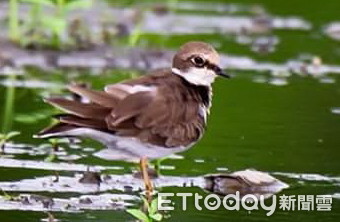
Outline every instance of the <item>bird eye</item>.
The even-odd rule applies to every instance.
[[[205,60],[202,58],[198,56],[192,58],[192,62],[193,62],[195,66],[199,67],[203,67],[205,63]]]

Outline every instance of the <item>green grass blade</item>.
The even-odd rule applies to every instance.
[[[6,99],[5,103],[3,120],[3,124],[2,128],[4,134],[5,133],[9,132],[12,126],[13,115],[14,109],[13,111],[15,96],[15,86],[13,85],[11,85],[7,87],[6,92]],[[13,83],[16,79],[16,75],[11,75],[9,76],[10,84]]]
[[[159,213],[155,214],[149,216],[156,221],[161,221],[163,217],[163,215]]]
[[[126,212],[130,214],[136,218],[144,222],[149,222],[149,219],[146,214],[139,209],[127,209]]]
[[[15,41],[13,42],[18,42],[20,38],[19,27],[18,8],[18,0],[10,0],[9,5],[9,36],[10,40]]]
[[[20,135],[20,132],[16,131],[11,131],[13,132],[9,132],[6,136],[7,141],[8,140],[16,136]]]

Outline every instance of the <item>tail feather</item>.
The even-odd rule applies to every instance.
[[[77,128],[77,126],[69,125],[71,124],[62,123],[58,123],[54,125],[44,129],[37,134],[33,136],[36,138],[43,138],[58,137],[65,136],[64,133],[65,132],[72,130]]]
[[[75,126],[76,127],[82,127],[93,128],[98,129],[105,130],[108,128],[104,119],[102,120],[86,119],[75,116],[74,115],[64,114],[65,115],[61,115],[57,116],[57,119],[62,123],[63,123]]]
[[[99,132],[103,132],[107,131],[107,125],[105,119],[111,112],[119,101],[116,97],[105,92],[101,92],[87,89],[82,87],[76,86],[69,86],[69,90],[81,96],[89,99],[92,103],[83,103],[78,101],[70,100],[63,98],[51,98],[45,99],[45,103],[46,102],[60,109],[65,112],[65,114],[61,114],[53,117],[59,120],[59,123],[45,129],[38,133],[35,137],[42,138],[58,137],[69,136],[81,136],[81,132],[82,128],[89,129]],[[75,129],[81,129],[78,131]]]
[[[120,99],[115,97],[112,95],[105,92],[92,90],[82,87],[75,85],[71,85],[67,87],[70,91],[83,97],[87,98],[94,103],[98,104],[104,107],[111,108],[115,107],[117,103],[118,103]]]
[[[105,121],[106,120],[101,120],[85,119],[74,115],[66,114],[61,114],[53,117],[57,118],[60,122],[47,128],[41,131],[36,135],[33,137],[40,138],[60,137],[69,136],[76,136],[70,134],[69,131],[80,128],[88,128],[96,130],[103,132],[107,131],[107,127]]]
[[[88,104],[75,101],[69,100],[62,98],[49,98],[44,100],[46,101],[46,102],[54,106],[63,110],[68,113],[81,117],[85,118],[98,119],[102,119],[107,115],[110,113],[110,109],[96,105],[92,104]]]

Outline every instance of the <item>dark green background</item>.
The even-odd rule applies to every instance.
[[[234,76],[231,80],[218,80],[214,86],[214,99],[207,133],[199,144],[184,154],[184,160],[166,160],[163,164],[175,166],[175,170],[163,172],[169,175],[199,175],[216,172],[216,168],[225,167],[232,171],[250,168],[270,172],[305,173],[315,173],[338,178],[340,167],[340,116],[330,112],[332,107],[340,107],[340,77],[335,74],[329,76],[337,81],[333,84],[321,84],[317,78],[296,76],[289,77],[287,86],[277,86],[252,82],[253,77],[260,75],[270,79],[270,73],[263,73],[231,71]],[[218,52],[248,56],[259,61],[268,61],[283,63],[304,53],[320,56],[325,64],[340,64],[340,43],[325,36],[322,32],[323,27],[330,22],[340,20],[340,1],[336,0],[315,1],[291,0],[276,0],[260,1],[241,0],[237,1],[223,1],[249,5],[260,4],[273,16],[298,16],[312,23],[314,28],[310,31],[274,31],[273,34],[279,35],[280,42],[275,52],[267,55],[257,55],[247,46],[240,46],[227,36],[215,35],[160,36],[143,34],[142,40],[154,45],[159,42],[161,47],[175,49],[185,42],[191,40],[198,40],[221,43]],[[178,210],[172,212],[169,221],[266,221],[270,220],[281,221],[338,221],[340,217],[340,200],[333,199],[333,212],[283,212],[278,210],[272,217],[266,217],[264,211],[250,212],[230,212],[222,209],[215,212],[198,211],[192,208],[185,212]],[[280,177],[284,181],[290,184],[291,188],[282,192],[287,195],[298,194],[330,194],[339,193],[339,184],[330,182],[302,181]],[[50,108],[41,101],[41,90],[23,89],[16,89],[15,113],[33,113]],[[124,212],[101,211],[76,214],[56,213],[55,216],[63,221],[119,221],[134,220]],[[34,144],[38,144],[42,141],[31,139],[31,136],[51,121],[46,119],[32,125],[14,122],[13,129],[23,133],[16,141]],[[15,180],[49,174],[50,172],[32,170],[0,168],[0,181]],[[85,74],[76,80],[92,81],[94,87],[99,88],[106,84],[130,77],[119,71],[110,71],[98,77]],[[32,222],[46,216],[42,213],[7,211],[0,211],[0,221],[19,221]],[[50,75],[39,72],[31,72],[28,78],[49,80],[63,83],[68,81],[67,72]],[[119,164],[127,166],[125,172],[129,172],[129,165],[125,163],[112,163],[94,158],[87,158],[78,162],[93,164]],[[195,188],[168,188],[163,191],[184,192],[203,192]],[[0,108],[4,104],[6,88],[0,86]],[[47,195],[67,197],[73,195],[53,193]],[[203,159],[205,163],[197,163],[194,159]],[[132,4],[128,0],[117,4]],[[22,158],[33,158],[23,155]],[[0,109],[1,117],[4,109]]]

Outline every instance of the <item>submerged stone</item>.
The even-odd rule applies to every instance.
[[[252,194],[256,196],[263,195],[266,197],[268,197],[288,187],[288,185],[282,182],[268,174],[263,172],[252,170],[243,170],[245,171],[240,171],[229,174],[218,174],[208,175],[204,177],[206,183],[204,188],[209,191],[217,194],[222,195],[234,194],[238,191],[242,197],[243,196],[248,194]]]
[[[100,174],[97,172],[86,172],[82,175],[84,176],[80,179],[79,180],[80,183],[89,184],[97,184],[99,185],[102,181]]]

